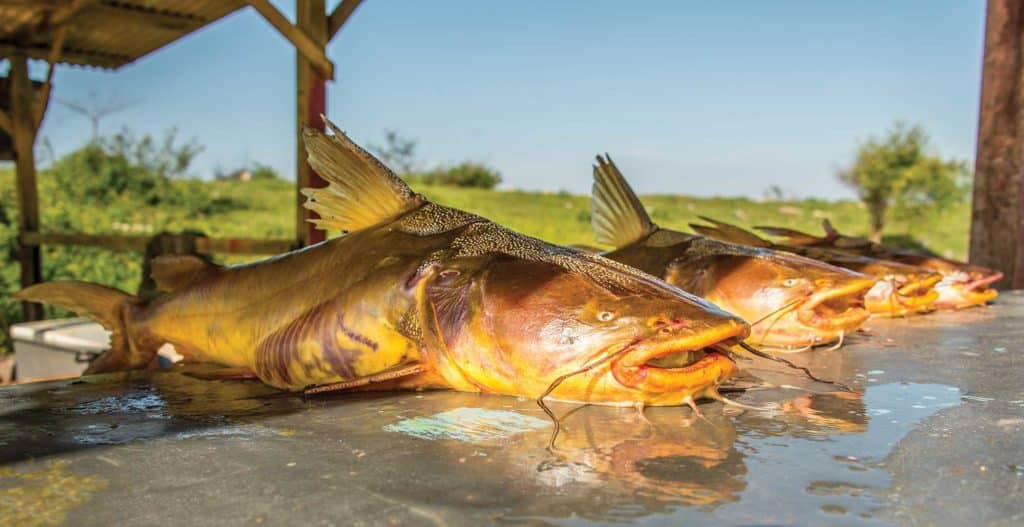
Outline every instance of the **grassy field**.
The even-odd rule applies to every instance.
[[[295,198],[293,184],[282,180],[252,181],[216,181],[203,183],[199,190],[215,196],[231,198],[238,203],[234,209],[208,215],[189,215],[173,209],[154,207],[111,206],[104,209],[76,211],[70,221],[78,231],[94,233],[149,233],[195,229],[217,237],[266,237],[287,238],[293,235]],[[828,218],[842,231],[855,234],[867,233],[868,217],[860,202],[815,200],[785,201],[757,201],[744,198],[698,198],[682,195],[648,195],[641,197],[653,220],[662,227],[688,231],[688,223],[697,221],[703,215],[744,226],[775,225],[820,232],[821,219]],[[590,223],[590,202],[588,196],[572,194],[423,186],[415,189],[435,202],[476,213],[516,230],[558,244],[594,244]],[[908,235],[941,254],[962,258],[966,253],[970,207],[964,205],[913,222],[893,220],[886,230],[887,235]],[[44,199],[44,230],[46,204]],[[77,226],[75,218],[83,219]]]
[[[744,226],[775,225],[820,232],[821,219],[828,218],[842,231],[863,235],[868,229],[868,217],[860,202],[812,200],[763,202],[742,198],[698,198],[681,195],[650,195],[641,197],[653,220],[663,227],[689,231],[688,223],[697,221],[703,215]],[[594,244],[590,223],[590,201],[588,196],[569,194],[424,186],[415,188],[435,202],[476,213],[516,230],[558,244]],[[282,181],[260,182],[215,182],[207,184],[212,192],[242,199],[247,208],[202,218],[168,218],[170,229],[195,228],[217,236],[290,236],[294,214],[294,191],[291,185]],[[964,205],[913,222],[894,220],[886,231],[888,235],[907,235],[942,254],[962,258],[966,253],[970,207]]]

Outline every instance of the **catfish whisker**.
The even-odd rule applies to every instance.
[[[767,359],[772,361],[781,363],[791,368],[802,371],[807,377],[816,382],[833,385],[851,393],[857,393],[852,388],[847,385],[837,381],[833,381],[819,378],[812,374],[808,368],[797,365],[788,360],[765,353],[741,341],[738,345],[749,352],[759,357]]]
[[[613,359],[634,348],[638,341],[635,341],[616,352],[606,356],[591,364],[569,373],[557,377],[537,399],[537,403],[553,422],[554,428],[547,449],[554,452],[554,445],[561,428],[560,421],[550,408],[544,403],[544,398],[551,394],[554,390],[568,378],[587,372]]]
[[[839,337],[838,342],[834,345],[826,349],[825,351],[833,351],[837,350],[841,348],[844,342],[845,335],[845,331],[839,331]]]
[[[800,298],[795,299],[792,301],[769,313],[754,322],[748,324],[752,327],[757,325],[763,322],[769,318],[774,316],[794,306],[806,301],[811,295],[807,295],[807,296]]]

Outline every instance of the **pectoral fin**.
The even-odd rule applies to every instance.
[[[427,380],[413,383],[406,382],[415,377],[428,373],[428,368],[420,362],[408,365],[399,366],[373,375],[336,383],[321,385],[308,388],[303,391],[305,396],[342,391],[352,391],[374,389],[378,385],[380,389],[384,389],[386,384],[387,388],[402,389],[412,389],[433,387],[433,383]]]

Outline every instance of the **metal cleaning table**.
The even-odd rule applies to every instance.
[[[630,523],[640,525],[882,525],[1020,525],[1024,518],[1024,292],[1009,292],[988,308],[869,322],[871,336],[857,335],[838,351],[821,350],[789,357],[817,373],[864,389],[864,394],[837,393],[760,359],[740,364],[770,385],[729,396],[757,410],[702,404],[703,419],[684,408],[650,408],[642,419],[634,410],[552,404],[564,427],[553,453],[545,449],[552,425],[532,400],[449,392],[358,394],[304,400],[249,381],[207,381],[176,373],[141,372],[0,388],[0,525],[482,525],[580,525]]]

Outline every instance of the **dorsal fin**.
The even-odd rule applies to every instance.
[[[321,219],[309,220],[322,230],[333,229],[349,232],[369,227],[413,209],[425,203],[425,198],[416,194],[384,164],[352,141],[331,122],[324,117],[324,121],[334,134],[330,137],[317,130],[307,127],[303,135],[311,166],[329,185],[323,188],[306,188],[301,191],[307,198],[305,207],[319,215]]]
[[[749,246],[771,248],[772,244],[753,233],[731,224],[719,221],[703,216],[699,216],[700,219],[713,225],[709,226],[691,223],[690,227],[700,234],[716,239],[733,243]]]
[[[838,248],[849,249],[858,249],[863,250],[876,248],[876,244],[868,239],[854,236],[850,236],[840,233],[831,223],[827,218],[822,221],[822,227],[826,234],[822,239],[823,240]]]
[[[619,248],[641,239],[653,233],[657,228],[651,221],[645,209],[609,156],[606,153],[603,159],[599,154],[593,173],[594,181],[592,189],[592,224],[597,242]]]
[[[154,258],[150,263],[150,274],[160,291],[175,292],[189,285],[219,272],[222,267],[196,255],[165,255]]]
[[[822,219],[822,227],[826,234],[826,238],[834,239],[842,235],[834,228],[829,219]]]
[[[814,236],[810,234],[792,229],[780,227],[760,226],[755,226],[754,228],[771,236],[782,238],[783,243],[800,246],[811,245],[815,245],[829,241],[828,239]]]

